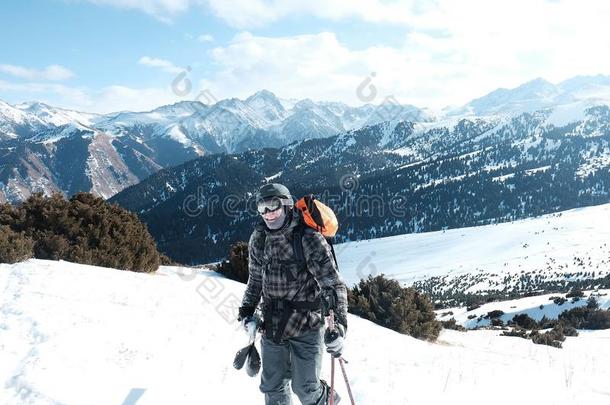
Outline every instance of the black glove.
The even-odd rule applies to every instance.
[[[255,311],[255,307],[249,306],[243,306],[239,308],[238,316],[237,320],[240,321],[249,316],[250,317],[254,316]]]
[[[252,338],[256,333],[261,322],[260,317],[256,314],[254,314],[256,308],[252,307],[240,307],[239,310],[238,321],[240,321],[242,327],[246,334]]]

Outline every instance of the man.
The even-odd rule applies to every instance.
[[[294,207],[292,197],[288,189],[280,184],[267,184],[260,189],[256,196],[257,210],[264,220],[256,226],[249,240],[249,279],[239,312],[239,319],[246,330],[254,319],[254,313],[262,295],[263,305],[262,369],[260,389],[265,395],[265,405],[291,405],[289,384],[292,379],[292,389],[304,405],[327,405],[329,395],[329,387],[320,377],[323,349],[322,344],[323,336],[327,352],[336,357],[340,357],[347,328],[347,289],[338,272],[331,248],[322,234],[304,225],[301,211]],[[324,333],[324,321],[320,306],[321,299],[326,309],[332,309],[335,315],[334,330],[327,329]],[[339,402],[339,396],[334,392],[335,403]]]

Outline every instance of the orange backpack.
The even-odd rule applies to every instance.
[[[306,226],[319,232],[323,235],[330,246],[333,258],[336,265],[338,264],[333,244],[333,238],[336,234],[338,229],[338,221],[333,210],[318,200],[312,195],[307,195],[297,201],[295,207],[302,212],[303,221]],[[304,263],[303,250],[301,242],[301,237],[294,238],[294,249],[297,260]]]
[[[332,209],[327,206],[318,200],[312,195],[307,195],[297,201],[295,205],[303,214],[303,218],[306,225],[318,231],[326,238],[331,238],[336,235],[338,228],[338,221]]]

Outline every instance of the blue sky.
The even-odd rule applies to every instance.
[[[337,100],[356,105],[364,103],[355,90],[369,76],[378,94],[371,102],[380,104],[385,96],[394,96],[400,103],[439,108],[451,104],[462,104],[499,87],[513,87],[540,76],[555,83],[576,75],[610,73],[609,6],[602,1],[544,0],[512,1],[476,0],[457,2],[450,0],[419,1],[343,0],[234,0],[29,0],[4,2],[0,18],[0,99],[12,103],[38,99],[58,106],[96,112],[143,110],[184,99],[195,99],[206,89],[216,98],[245,97],[264,87],[281,97]],[[175,93],[171,84],[180,73],[192,84],[190,93]]]

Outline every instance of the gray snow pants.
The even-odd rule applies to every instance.
[[[261,343],[262,371],[260,389],[265,395],[265,405],[292,405],[289,384],[292,379],[292,390],[298,397],[303,405],[327,405],[328,386],[320,381],[320,374],[323,351],[323,338],[324,328],[308,331],[301,336],[290,338],[279,344],[272,341],[263,336]],[[335,404],[340,400],[335,391]]]

